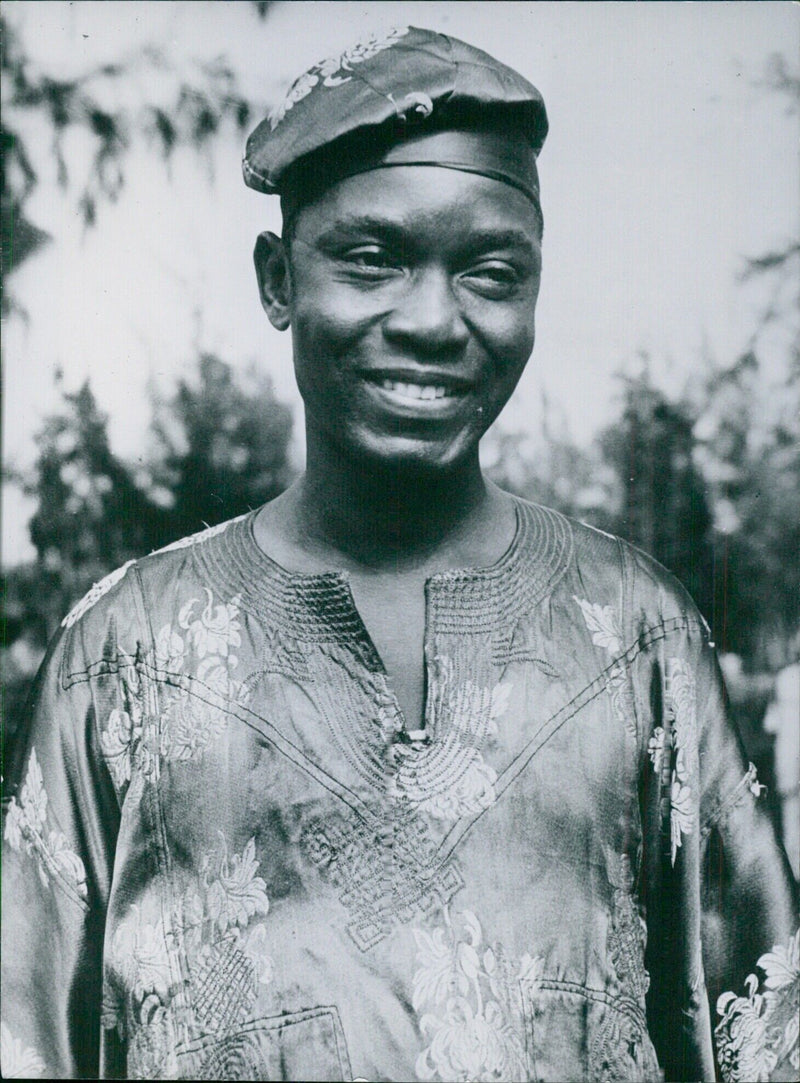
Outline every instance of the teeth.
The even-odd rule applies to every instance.
[[[445,398],[448,390],[444,386],[420,385],[387,379],[381,381],[381,387],[386,390],[394,392],[404,397],[415,400],[431,400]]]

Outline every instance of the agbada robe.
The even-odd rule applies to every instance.
[[[398,692],[356,602],[357,574],[290,570],[259,543],[258,511],[126,566],[98,585],[66,619],[39,677],[4,828],[3,1074],[241,1079],[616,1080],[714,1078],[742,1080],[796,1072],[798,951],[786,865],[758,802],[760,786],[724,716],[724,698],[706,627],[682,589],[657,564],[620,541],[520,500],[494,498],[515,528],[499,560],[430,574],[424,586],[425,710],[422,727],[403,715]],[[541,97],[521,76],[456,40],[407,27],[311,69],[249,142],[244,175],[253,186],[281,193],[302,254],[289,269],[360,303],[358,320],[305,296],[306,331],[314,329],[300,362],[307,419],[316,419],[341,438],[336,454],[400,455],[415,438],[430,476],[477,456],[477,440],[510,393],[531,348],[541,229],[535,156],[547,127]],[[350,250],[314,248],[331,201],[353,234],[353,205],[365,191],[382,221]],[[419,321],[415,276],[448,306],[435,366]],[[527,260],[498,257],[497,220],[526,223]],[[469,255],[479,208],[495,232]],[[399,205],[406,244],[382,241]],[[394,372],[401,342],[416,380]],[[432,184],[430,169],[456,171],[459,182]],[[465,211],[448,190],[471,194]]]

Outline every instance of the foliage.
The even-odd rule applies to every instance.
[[[40,180],[40,172],[54,159],[58,186],[75,189],[77,210],[86,228],[95,225],[102,201],[116,202],[124,187],[126,158],[135,144],[143,141],[167,162],[179,146],[203,150],[227,124],[242,133],[251,121],[251,106],[239,90],[235,72],[221,58],[181,66],[163,49],[147,45],[67,79],[36,68],[18,34],[10,27],[8,18],[0,18],[0,77],[2,81],[3,117],[0,132],[3,159],[0,233],[3,276],[9,274],[49,239],[48,234],[27,217],[30,198]],[[46,162],[37,163],[26,139],[34,121],[44,122],[49,135]],[[264,20],[273,4],[261,1],[249,4],[257,18]],[[92,146],[87,171],[85,142],[74,148],[74,135],[81,134]],[[15,309],[14,301],[4,295],[4,314]]]
[[[67,610],[96,581],[129,559],[139,557],[176,539],[232,517],[277,496],[291,479],[288,452],[292,424],[290,408],[275,399],[269,378],[252,373],[244,383],[235,379],[228,365],[206,353],[199,357],[193,379],[183,379],[172,397],[155,401],[151,451],[146,464],[135,466],[120,459],[109,446],[106,416],[100,412],[88,382],[76,392],[62,392],[62,410],[46,420],[37,440],[39,451],[33,473],[23,481],[27,491],[38,504],[30,525],[30,536],[38,554],[35,566],[12,570],[7,581],[7,608],[12,622],[6,642],[13,642],[15,629],[41,648]]]
[[[790,370],[778,386],[764,389],[757,356],[747,352],[731,369],[711,375],[702,391],[703,403],[695,429],[697,459],[706,478],[715,518],[712,538],[715,552],[715,606],[720,644],[756,663],[775,670],[793,659],[800,625],[800,495],[800,392]]]
[[[693,460],[693,417],[685,402],[671,402],[663,392],[653,387],[646,369],[640,378],[626,381],[621,419],[600,434],[599,441],[604,459],[613,469],[622,493],[622,500],[611,530],[651,554],[678,577],[713,624],[713,596],[710,589],[712,562],[709,533],[711,517],[705,494],[705,483]]]
[[[269,378],[251,371],[244,380],[235,379],[230,367],[213,355],[202,354],[191,374],[168,399],[153,394],[152,448],[144,465],[125,462],[110,449],[106,417],[99,409],[88,382],[75,392],[62,391],[62,408],[47,419],[37,437],[38,455],[32,474],[18,479],[37,503],[29,531],[38,555],[35,563],[10,569],[5,578],[2,650],[5,738],[11,738],[31,681],[46,646],[67,610],[97,581],[117,567],[181,537],[230,518],[277,496],[292,478],[288,452],[292,425],[291,408],[275,399]]]
[[[269,379],[251,370],[243,386],[236,382],[229,367],[211,354],[200,356],[196,381],[181,380],[176,395],[166,403],[157,402],[154,426],[159,452],[152,470],[153,481],[171,500],[167,518],[172,537],[181,537],[198,529],[202,523],[213,525],[273,498],[285,488],[289,480],[287,453],[292,424],[291,409],[274,400]]]

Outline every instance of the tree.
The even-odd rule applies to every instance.
[[[671,402],[664,393],[653,386],[646,368],[642,376],[626,381],[621,419],[602,433],[598,441],[604,458],[615,472],[622,497],[612,530],[649,553],[666,566],[685,585],[707,617],[713,622],[712,557],[709,539],[711,516],[705,493],[705,483],[694,461],[694,418],[686,402]]]
[[[765,388],[756,354],[748,351],[730,369],[712,372],[702,390],[702,405],[696,428],[698,462],[707,481],[714,511],[715,608],[719,618],[721,644],[745,658],[749,667],[775,669],[792,660],[793,643],[800,625],[800,468],[800,397],[794,379],[781,380],[776,388]]]
[[[0,19],[0,78],[2,82],[3,116],[0,132],[3,158],[0,234],[3,279],[49,239],[48,234],[27,218],[30,198],[39,182],[42,169],[55,160],[57,183],[62,189],[75,188],[77,210],[87,228],[95,224],[101,203],[118,199],[124,187],[126,155],[138,141],[153,149],[166,163],[181,145],[203,150],[227,125],[242,133],[250,123],[251,107],[239,90],[235,72],[221,59],[194,62],[182,68],[166,50],[146,45],[68,78],[37,68],[20,33],[10,25],[15,15],[12,10]],[[37,162],[30,149],[28,135],[35,121],[43,122],[50,134],[46,162]],[[86,149],[70,152],[70,138],[78,131],[88,138],[91,149],[89,169],[85,171]],[[268,0],[251,0],[248,6],[258,20],[265,20],[272,5]],[[6,315],[18,306],[4,292],[3,311]]]
[[[32,475],[26,479],[26,491],[37,500],[37,509],[30,523],[30,535],[37,552],[37,569],[47,579],[45,624],[48,635],[69,606],[96,580],[126,561],[141,556],[172,541],[239,514],[277,496],[291,479],[288,451],[292,425],[291,409],[275,399],[270,378],[252,372],[244,383],[237,382],[229,366],[211,354],[200,355],[193,379],[182,379],[174,395],[162,401],[153,393],[152,447],[144,466],[135,467],[119,458],[109,447],[106,416],[99,411],[88,382],[76,392],[63,392],[63,411],[47,418],[37,438],[39,453]]]
[[[275,401],[270,379],[251,370],[245,386],[237,384],[229,367],[213,355],[204,354],[200,356],[196,382],[181,380],[175,396],[165,404],[157,402],[154,429],[157,440],[157,453],[152,470],[153,481],[161,491],[169,494],[168,527],[174,538],[196,531],[203,524],[213,525],[276,497],[287,485],[290,474],[287,451],[292,425],[291,408]]]

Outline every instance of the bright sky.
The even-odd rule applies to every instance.
[[[738,283],[744,259],[785,243],[797,233],[800,184],[797,122],[781,97],[760,86],[768,56],[779,51],[794,66],[800,43],[800,9],[790,3],[324,2],[278,4],[262,24],[244,2],[18,2],[3,11],[20,33],[35,65],[58,77],[123,57],[145,42],[156,42],[180,65],[225,54],[252,101],[274,102],[298,71],[374,29],[413,23],[461,36],[515,67],[539,87],[547,104],[552,128],[539,162],[547,232],[535,354],[503,422],[511,428],[537,427],[543,390],[562,413],[575,439],[585,443],[611,415],[616,387],[613,373],[636,365],[639,350],[647,350],[668,386],[678,387],[705,355],[730,363],[746,345],[766,301],[763,286]],[[130,155],[120,203],[100,208],[98,227],[84,235],[75,211],[75,193],[58,193],[44,129],[24,132],[43,172],[27,213],[56,239],[15,273],[11,285],[29,320],[11,318],[3,329],[5,365],[4,451],[18,464],[33,460],[32,434],[56,400],[51,377],[60,365],[71,388],[88,376],[110,423],[114,450],[131,457],[143,454],[148,416],[146,382],[154,375],[166,389],[201,347],[242,368],[253,361],[272,373],[279,395],[296,403],[288,338],[271,329],[258,304],[251,264],[252,241],[260,229],[278,227],[277,201],[245,189],[240,174],[241,140],[220,139],[211,164],[189,152],[177,156],[170,171],[143,150]],[[7,488],[3,519],[3,559],[10,564],[29,555],[25,503]],[[136,102],[164,90],[150,77],[119,92]],[[778,372],[780,350],[763,362]]]

